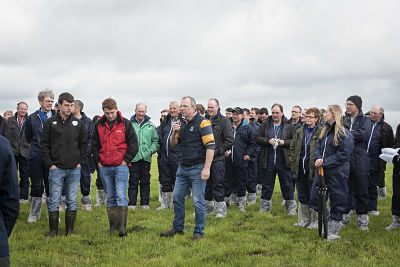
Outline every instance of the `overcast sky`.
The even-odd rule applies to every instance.
[[[374,104],[383,104],[388,122],[395,128],[400,121],[400,15],[400,1],[319,1],[315,0],[237,1],[230,0],[196,1],[130,1],[114,0],[16,1],[1,1],[0,18],[0,110],[2,114],[7,109],[15,110],[16,102],[23,100],[28,101],[30,113],[38,109],[37,93],[44,88],[51,88],[57,96],[66,90],[83,101],[87,115],[101,114],[101,103],[104,98],[111,97],[115,98],[124,116],[129,118],[134,112],[134,105],[139,102],[146,103],[154,123],[158,124],[160,110],[168,107],[169,100],[179,100],[182,96],[190,95],[205,106],[210,97],[218,97],[224,110],[227,106],[256,107],[270,107],[275,101],[283,104],[288,116],[292,105],[325,107],[329,104],[340,104],[343,108],[347,97],[354,94],[362,95],[365,112]]]

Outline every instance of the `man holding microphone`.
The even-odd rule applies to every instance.
[[[185,214],[185,196],[188,189],[191,185],[192,191],[193,204],[195,208],[195,226],[192,241],[203,238],[206,215],[204,198],[205,192],[206,182],[210,175],[210,169],[214,154],[215,146],[215,142],[211,125],[211,122],[202,117],[196,110],[196,102],[193,97],[187,96],[182,98],[180,108],[182,115],[185,119],[183,123],[175,123],[173,127],[174,132],[170,138],[171,146],[180,145],[179,166],[176,176],[176,180],[173,195],[174,210],[175,216],[173,223],[173,228],[169,231],[160,234],[164,237],[171,237],[177,234],[183,234]]]

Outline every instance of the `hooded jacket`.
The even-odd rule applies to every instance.
[[[133,127],[135,131],[138,141],[139,148],[138,152],[134,158],[133,158],[132,162],[136,162],[143,159],[148,162],[151,162],[152,154],[157,152],[160,146],[158,142],[159,140],[156,128],[154,124],[150,121],[150,117],[146,115],[140,124],[136,119],[136,115],[133,115],[130,120]]]
[[[208,113],[206,114],[205,118],[211,121],[214,138],[216,147],[215,150],[213,161],[219,161],[225,159],[225,151],[230,150],[234,142],[234,138],[232,130],[232,122],[227,118],[220,113],[219,109],[217,113],[212,119]]]
[[[174,123],[170,114],[168,114],[162,121],[160,126],[159,129],[159,137],[160,153],[163,160],[171,162],[179,162],[179,160],[180,146],[178,145],[174,147],[171,146],[170,141],[170,136],[172,135],[173,123]],[[179,121],[183,124],[183,120],[181,114],[179,114],[179,115],[175,121]]]
[[[95,126],[92,141],[92,151],[94,160],[96,164],[100,163],[105,166],[119,166],[123,161],[129,164],[138,152],[138,141],[134,130],[129,120],[123,117],[121,113],[118,110],[116,120],[111,128],[104,114],[95,124]]]
[[[245,155],[250,156],[250,159],[256,156],[256,152],[255,133],[254,127],[247,123],[244,117],[239,125],[236,129],[232,126],[234,141],[233,145],[231,149],[231,153],[230,155],[232,162],[240,167],[247,167],[249,162],[244,160]]]
[[[19,214],[19,192],[17,170],[13,153],[9,141],[1,135],[0,137],[0,257],[9,257],[9,252],[8,237],[10,236]]]
[[[43,159],[40,150],[40,142],[42,133],[43,125],[42,121],[37,110],[34,113],[30,114],[24,124],[25,130],[25,136],[27,141],[30,145],[30,147],[27,159],[32,159],[39,160]],[[53,110],[51,110],[51,117],[55,116],[56,112]]]
[[[368,142],[367,149],[368,155],[370,159],[370,169],[373,169],[377,171],[381,169],[382,170],[386,170],[386,162],[379,158],[379,156],[381,153],[381,149],[387,147],[393,147],[394,141],[394,136],[393,131],[391,126],[384,121],[384,115],[379,122],[375,123],[371,121],[372,126]]]
[[[323,128],[322,126],[318,124],[314,126],[313,132],[308,141],[308,146],[307,143],[307,138],[305,138],[305,132],[308,127],[306,124],[299,128],[296,132],[291,142],[288,157],[289,157],[290,165],[294,178],[297,179],[300,169],[304,171],[308,171],[310,181],[314,178],[315,171],[314,156],[318,140]],[[305,162],[306,158],[309,158],[308,165],[308,170],[304,170]],[[303,148],[304,150],[305,156],[301,157],[301,155]]]
[[[354,142],[353,135],[345,128],[346,135],[339,135],[339,142],[338,146],[334,146],[334,123],[331,127],[329,124],[326,124],[327,130],[323,138],[318,140],[317,146],[314,155],[314,162],[318,159],[323,159],[323,165],[326,178],[327,180],[331,176],[341,177],[343,179],[347,179],[349,175],[350,171],[350,161],[352,157],[352,153],[354,148]]]
[[[267,168],[268,156],[268,148],[273,146],[268,141],[275,136],[270,136],[270,129],[273,124],[272,116],[269,116],[265,121],[265,122],[261,124],[256,134],[256,142],[261,148],[259,156],[259,167],[263,168]],[[294,125],[287,120],[285,116],[282,116],[282,120],[281,124],[282,130],[282,140],[284,141],[284,145],[282,149],[283,157],[284,155],[285,164],[289,169],[289,163],[288,154],[289,152],[290,144],[295,133],[295,129]]]

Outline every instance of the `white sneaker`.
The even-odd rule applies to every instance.
[[[135,205],[129,205],[128,208],[129,209],[135,210],[137,206]]]
[[[141,205],[140,208],[144,210],[149,210],[149,205]]]

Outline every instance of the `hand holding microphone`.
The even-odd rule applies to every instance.
[[[177,123],[176,121],[173,125],[174,135],[178,134],[181,126],[181,122],[179,120]]]

